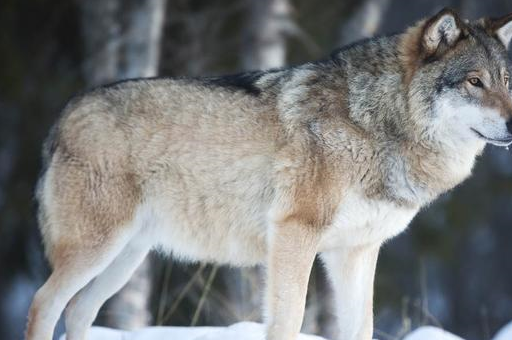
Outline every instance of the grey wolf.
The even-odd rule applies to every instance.
[[[158,248],[180,259],[246,266],[264,263],[267,273],[264,311],[268,340],[294,340],[299,332],[303,315],[309,274],[315,256],[320,253],[335,291],[340,340],[369,340],[372,336],[372,287],[379,249],[383,242],[403,231],[418,211],[441,194],[455,187],[470,175],[475,161],[487,143],[505,147],[512,143],[512,103],[509,80],[511,71],[506,49],[512,37],[512,14],[499,19],[463,20],[449,8],[430,18],[419,22],[402,33],[367,40],[335,51],[329,59],[288,68],[247,73],[235,76],[194,79],[147,79],[127,81],[96,89],[69,101],[44,147],[45,169],[37,188],[40,226],[48,259],[54,271],[35,296],[29,314],[27,340],[50,340],[56,322],[64,308],[68,340],[82,340],[104,301],[121,288],[149,251]]]

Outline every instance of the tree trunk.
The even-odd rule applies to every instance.
[[[155,76],[157,74],[160,50],[160,42],[164,16],[166,0],[129,1],[113,0],[88,0],[82,2],[83,21],[82,25],[86,57],[83,70],[86,84],[91,87],[110,82],[130,78]],[[147,326],[151,321],[151,315],[148,306],[151,290],[151,272],[150,258],[148,257],[137,270],[128,284],[107,303],[104,322],[107,326],[124,329],[131,329]]]
[[[125,12],[126,32],[123,39],[124,42],[122,51],[125,53],[125,59],[120,71],[120,78],[151,77],[156,76],[158,70],[160,50],[160,44],[163,27],[165,8],[165,0],[148,0],[142,1],[132,0],[125,3],[129,10]]]
[[[288,0],[260,0],[251,2],[248,11],[248,19],[244,34],[246,43],[242,45],[241,62],[243,70],[256,70],[280,67],[284,66],[286,62],[286,36],[288,28],[291,24],[290,14],[291,8]],[[222,272],[223,279],[227,287],[227,296],[236,314],[242,320],[258,320],[261,313],[261,287],[264,281],[262,277],[263,273],[259,268],[245,268],[238,270],[227,270]]]
[[[260,0],[258,1],[252,1],[249,10],[249,15],[248,22],[245,33],[246,37],[246,43],[242,52],[242,65],[245,70],[255,69],[266,69],[284,66],[286,59],[286,34],[291,24],[290,14],[291,8],[288,0]]]
[[[82,32],[84,43],[85,61],[84,59],[83,70],[84,79],[88,87],[92,87],[118,79],[119,49],[121,41],[121,25],[117,17],[118,16],[120,0],[89,0],[81,2],[82,16]]]
[[[148,77],[155,76],[158,69],[160,49],[160,44],[166,0],[148,0],[144,1],[128,0],[89,0],[81,2],[82,14],[82,29],[85,49],[84,78],[88,86],[94,86],[123,79],[139,77]]]
[[[374,36],[377,32],[381,23],[385,11],[389,5],[390,0],[366,0],[360,5],[347,21],[342,24],[340,32],[340,46],[343,46],[352,43],[361,39],[368,38]]]

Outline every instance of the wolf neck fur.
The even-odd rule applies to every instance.
[[[316,108],[325,107],[334,101],[343,101],[345,112],[337,112],[337,117],[347,121],[364,134],[364,140],[360,141],[362,149],[365,142],[377,146],[378,154],[374,158],[377,162],[370,171],[380,173],[381,181],[378,197],[403,205],[419,207],[429,203],[439,195],[457,185],[470,175],[475,158],[483,150],[483,145],[476,145],[446,142],[427,126],[417,126],[413,116],[432,116],[433,105],[425,100],[421,105],[412,104],[408,85],[404,79],[406,73],[398,47],[400,39],[399,35],[376,39],[340,52],[335,56],[336,60],[335,66],[329,63],[317,65],[307,64],[292,71],[289,89],[283,92],[294,94],[282,100],[280,110],[297,117],[297,111],[288,109],[297,105],[304,97],[305,86],[315,82],[326,82],[321,79],[312,80],[307,72],[309,67],[324,68],[324,78],[338,85],[326,84],[327,88],[337,86],[337,98],[327,91],[307,98],[316,98],[316,105],[310,102],[306,105],[310,111]],[[339,144],[333,139],[332,131],[323,130],[316,117],[307,116],[310,132],[314,134],[330,148]],[[339,93],[347,93],[345,98],[339,98]],[[375,187],[366,190],[374,195]],[[338,79],[333,79],[333,72]]]
[[[396,73],[388,74],[384,73],[375,78],[377,96],[367,92],[368,87],[363,87],[356,90],[360,98],[360,106],[372,109],[376,107],[373,103],[378,100],[385,104],[377,106],[381,111],[382,121],[373,121],[385,134],[380,133],[395,142],[399,146],[393,148],[400,151],[397,157],[401,160],[401,167],[394,169],[402,174],[403,189],[395,193],[397,201],[410,205],[417,204],[421,206],[430,202],[443,193],[458,185],[470,175],[476,156],[482,152],[485,143],[457,140],[439,133],[432,122],[418,122],[412,117],[435,117],[435,105],[426,98],[415,98],[411,93],[410,85],[404,81],[405,70],[401,69]],[[400,64],[401,57],[397,57],[396,63]],[[420,102],[419,106],[415,105],[411,101]]]

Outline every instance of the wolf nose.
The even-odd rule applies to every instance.
[[[512,119],[510,120],[506,123],[507,129],[510,134],[512,134]]]

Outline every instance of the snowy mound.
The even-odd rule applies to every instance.
[[[404,338],[403,340],[464,340],[457,336],[436,327],[427,326],[425,327],[421,327],[417,329]],[[512,322],[502,328],[491,340],[512,340]]]
[[[493,339],[494,340],[512,340],[512,322],[510,322],[510,323],[502,328],[496,335]]]
[[[404,338],[403,340],[463,340],[463,339],[448,332],[436,327],[429,326],[425,326],[417,329]]]
[[[264,332],[265,328],[262,324],[250,322],[242,322],[226,327],[151,327],[145,328],[131,332],[116,330],[100,327],[92,327],[89,334],[88,340],[159,340],[163,339],[184,340],[264,340]],[[463,340],[463,339],[439,328],[430,326],[425,326],[417,329],[405,337],[403,340]],[[500,330],[492,340],[512,340],[512,322]],[[327,340],[317,336],[301,334],[297,340]],[[65,336],[62,336],[60,340],[65,340]]]
[[[226,327],[151,327],[145,328],[131,332],[115,330],[101,327],[92,327],[89,334],[88,340],[159,340],[163,339],[186,340],[264,340],[264,325],[250,322],[242,322]],[[297,340],[326,340],[321,337],[301,334]],[[65,336],[60,339],[64,340]]]

